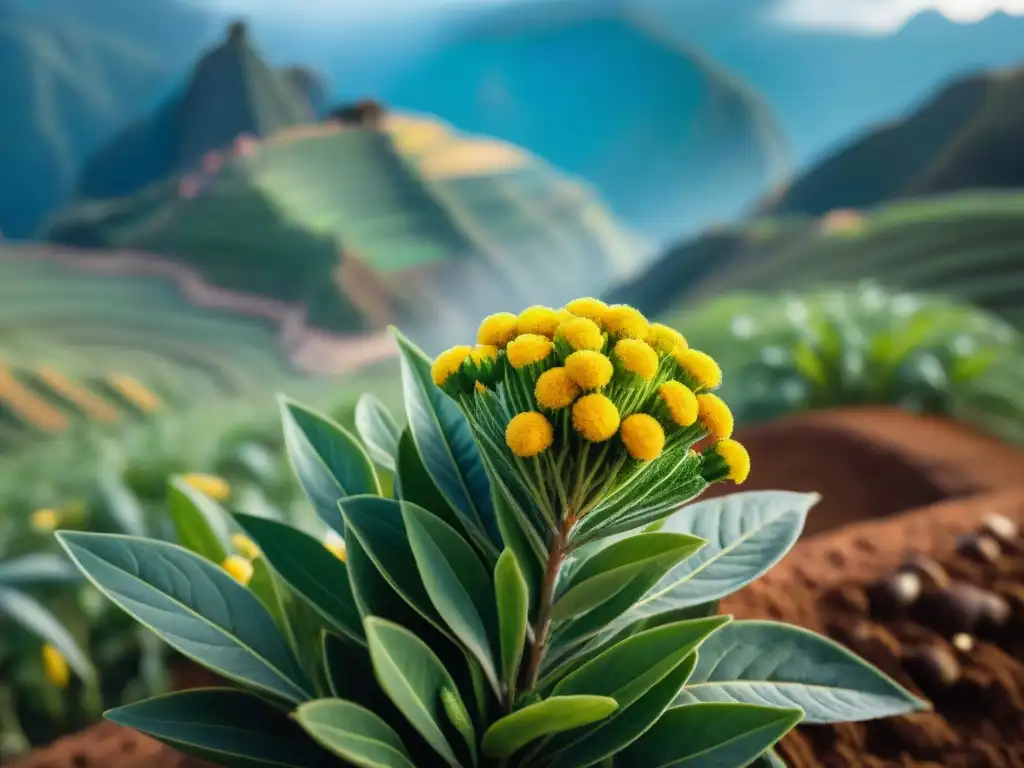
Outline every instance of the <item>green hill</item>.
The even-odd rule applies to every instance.
[[[469,131],[495,136],[531,150],[561,170],[590,182],[622,220],[653,236],[673,236],[690,227],[734,215],[788,171],[788,151],[771,110],[758,95],[695,48],[666,33],[664,23],[622,0],[533,0],[472,14],[471,21],[388,85],[388,101],[402,107],[436,114]]]
[[[629,301],[651,315],[665,315],[738,290],[766,294],[873,279],[890,289],[940,293],[988,309],[1019,328],[1024,328],[1024,193],[978,193],[934,197],[880,206],[862,214],[842,210],[817,219],[803,217],[755,220],[741,227],[708,234],[672,248],[645,271],[611,293],[615,301]]]
[[[312,121],[315,115],[307,92],[296,87],[293,74],[272,70],[250,42],[243,24],[235,23],[230,26],[225,40],[207,52],[196,65],[187,84],[145,119],[127,126],[89,159],[82,172],[78,192],[83,198],[102,199],[126,196],[170,175],[200,167],[209,154],[230,147],[238,136],[263,137],[288,127]]]
[[[243,141],[219,156],[216,170],[185,175],[150,186],[135,196],[106,202],[81,202],[54,219],[45,231],[48,239],[70,245],[137,250],[180,257],[215,285],[304,305],[312,324],[334,329],[367,330],[395,323],[415,329],[475,322],[493,306],[565,301],[580,292],[600,291],[635,265],[647,246],[619,226],[587,190],[511,144],[460,134],[436,119],[388,113],[380,129],[347,128],[335,122],[286,129],[261,142]]]
[[[862,208],[893,200],[971,189],[1024,188],[1024,152],[1020,151],[1024,119],[1024,68],[975,74],[948,85],[919,109],[904,118],[882,126],[837,151],[765,201],[759,212],[770,215],[800,213],[818,216],[836,208]]]
[[[7,237],[28,237],[41,219],[71,197],[81,161],[169,82],[170,72],[165,62],[125,38],[80,23],[33,15],[6,7],[0,11],[0,233]]]

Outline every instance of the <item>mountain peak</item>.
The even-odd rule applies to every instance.
[[[243,20],[234,20],[229,25],[227,31],[227,38],[229,42],[236,43],[240,43],[246,41],[248,36],[248,32],[247,23]]]

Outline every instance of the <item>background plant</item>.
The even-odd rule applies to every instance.
[[[825,637],[774,622],[749,622],[713,615],[717,601],[767,571],[795,542],[815,496],[785,493],[743,494],[664,510],[656,523],[563,546],[550,615],[542,618],[544,583],[535,582],[524,519],[507,508],[524,500],[505,485],[514,472],[496,470],[491,460],[513,446],[484,446],[485,436],[433,382],[430,360],[399,336],[407,427],[401,429],[374,399],[364,400],[358,440],[334,422],[290,401],[282,401],[285,440],[294,470],[323,527],[346,539],[344,551],[313,532],[267,518],[237,514],[233,521],[209,503],[191,503],[189,550],[164,542],[107,534],[60,532],[59,539],[78,566],[106,595],[179,651],[240,686],[176,693],[114,710],[107,716],[223,765],[328,765],[392,766],[491,765],[747,765],[799,721],[830,722],[898,714],[922,705],[885,676]],[[216,565],[235,538],[231,525],[243,528],[258,550],[251,569]],[[534,396],[520,389],[516,407],[511,389],[524,373],[508,375],[490,390],[500,405],[522,415]],[[686,449],[674,481],[703,476]],[[380,472],[395,472],[394,496],[385,495]],[[559,534],[556,526],[543,533],[550,556]],[[692,483],[672,491],[686,500],[700,490]],[[536,665],[538,642],[549,630],[549,648]],[[610,350],[618,329],[607,327],[601,345]],[[713,432],[702,421],[690,444]]]

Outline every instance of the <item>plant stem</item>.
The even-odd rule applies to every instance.
[[[539,606],[537,620],[534,627],[534,641],[526,674],[525,691],[532,691],[537,684],[551,626],[551,614],[558,575],[567,552],[567,539],[576,519],[574,515],[568,513],[553,538],[549,553],[541,591],[541,601]]]

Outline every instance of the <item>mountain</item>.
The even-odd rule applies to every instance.
[[[961,79],[941,89],[933,98],[907,117],[879,127],[829,156],[769,199],[760,211],[766,214],[800,213],[820,215],[837,208],[861,208],[896,199],[969,189],[993,189],[1024,186],[1024,152],[1020,151],[1024,128],[1024,68],[975,75]]]
[[[0,230],[7,238],[29,236],[40,219],[70,197],[81,159],[152,99],[152,95],[170,83],[172,75],[168,64],[138,45],[107,31],[82,24],[23,12],[9,3],[0,7],[0,178]]]
[[[271,69],[250,41],[244,24],[237,22],[230,25],[225,39],[206,53],[198,62],[185,86],[170,97],[149,116],[126,127],[89,159],[82,172],[78,193],[81,197],[99,199],[127,196],[174,173],[198,167],[209,153],[230,147],[238,136],[262,137],[314,119],[314,108],[305,92],[296,89],[293,76]]]
[[[225,151],[210,155],[201,168],[152,184],[132,196],[106,201],[80,201],[51,220],[45,232],[49,240],[73,246],[135,251],[172,256],[196,270],[212,285],[300,305],[311,325],[335,330],[366,331],[401,322],[421,343],[429,345],[500,307],[563,302],[577,294],[600,291],[634,267],[648,251],[648,246],[619,224],[588,190],[530,154],[505,142],[463,134],[441,121],[425,116],[386,112],[368,125],[347,125],[337,120],[281,130],[263,140],[242,139]]]
[[[788,167],[784,142],[770,110],[757,94],[690,45],[664,35],[648,16],[623,3],[598,0],[588,3],[553,1],[518,3],[508,8],[479,12],[456,24],[448,39],[410,63],[405,73],[392,79],[384,91],[386,101],[402,108],[435,114],[467,131],[495,136],[529,149],[568,174],[586,179],[621,219],[653,236],[675,235],[688,227],[737,214],[745,203],[783,175]]]

